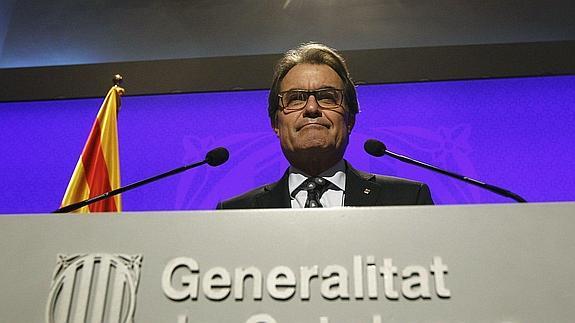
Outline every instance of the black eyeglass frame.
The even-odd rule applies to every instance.
[[[322,109],[331,110],[336,109],[339,107],[343,107],[344,97],[344,89],[331,88],[324,88],[313,90],[304,90],[296,89],[284,91],[278,93],[279,101],[279,106],[280,110],[295,111],[299,111],[304,109],[308,102],[311,95],[313,95],[316,100],[318,104]],[[300,93],[305,94],[305,100],[301,100],[305,103],[299,108],[291,108],[285,105],[283,101],[286,93]],[[339,94],[338,100],[335,105],[330,105],[326,106],[322,105],[321,100],[321,95],[318,96],[318,93],[325,92],[329,91],[333,91]]]

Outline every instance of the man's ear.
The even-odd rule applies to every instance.
[[[355,114],[350,113],[348,116],[347,121],[347,129],[348,135],[351,134],[353,128],[355,124]]]
[[[277,114],[272,118],[271,119],[271,126],[277,137],[279,137],[279,128],[277,126]]]

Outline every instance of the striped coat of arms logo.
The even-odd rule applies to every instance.
[[[95,254],[58,255],[57,265],[54,272],[46,309],[46,323],[98,322],[119,322],[126,323],[133,322],[136,302],[136,295],[139,279],[142,259],[142,255],[132,255],[95,253]]]

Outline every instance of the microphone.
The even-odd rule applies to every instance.
[[[62,207],[52,212],[53,213],[67,213],[96,202],[136,188],[163,178],[177,174],[187,170],[193,168],[206,164],[213,167],[218,166],[226,162],[229,158],[229,151],[223,147],[219,147],[209,151],[206,155],[203,161],[198,162],[177,168],[167,172],[142,180],[119,188],[85,200]]]
[[[226,148],[220,147],[219,147],[209,151],[206,155],[205,160],[208,165],[213,167],[218,166],[226,162],[229,158],[229,152]]]
[[[369,139],[364,144],[365,151],[372,156],[379,157],[386,155],[404,162],[431,170],[451,177],[482,188],[497,194],[514,200],[520,203],[526,203],[527,201],[520,196],[508,190],[492,185],[455,173],[445,170],[439,168],[434,166],[387,150],[385,144],[378,140],[374,139]]]
[[[374,139],[368,139],[364,144],[364,150],[369,154],[376,157],[380,157],[384,155],[386,151],[386,147],[384,143],[378,140]]]

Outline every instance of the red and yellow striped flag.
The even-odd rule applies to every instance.
[[[99,111],[81,155],[78,161],[62,201],[62,206],[66,206],[83,200],[97,196],[120,187],[120,176],[118,143],[117,118],[121,100],[120,96],[124,93],[124,89],[115,84],[109,91]],[[87,213],[92,212],[121,212],[121,195],[117,195],[81,208],[73,212]]]

